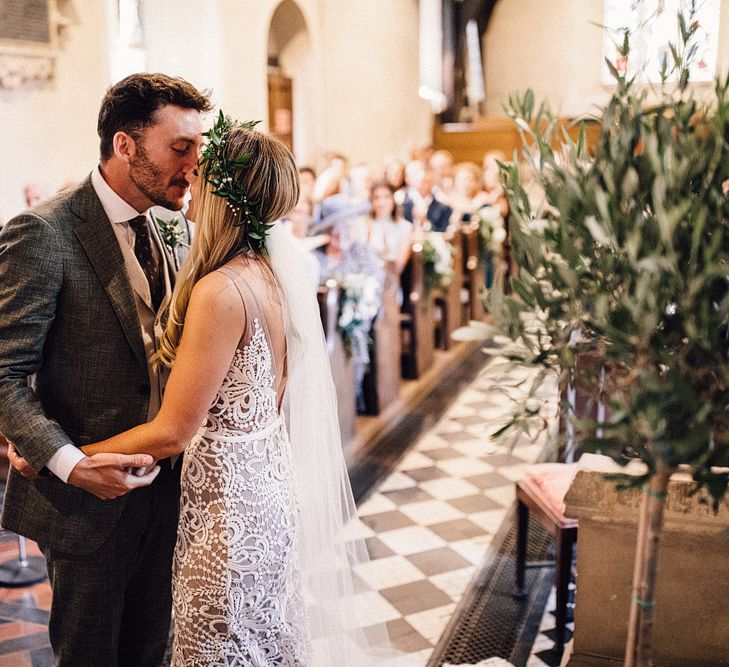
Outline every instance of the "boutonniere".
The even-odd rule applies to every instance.
[[[174,254],[178,247],[189,247],[189,244],[183,241],[183,231],[179,226],[179,218],[175,217],[168,220],[163,219],[155,216],[155,221],[160,232],[161,239],[167,248]]]

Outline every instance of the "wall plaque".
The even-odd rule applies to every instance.
[[[58,0],[0,0],[0,89],[14,89],[27,84],[47,81],[53,78],[58,46],[58,31],[67,24],[62,15],[58,10]],[[66,5],[71,0],[61,0]]]
[[[50,0],[0,0],[0,40],[12,40],[18,42],[28,42],[36,44],[51,44],[51,29]]]

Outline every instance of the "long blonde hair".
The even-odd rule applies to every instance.
[[[214,194],[211,185],[205,180],[203,174],[195,203],[196,231],[189,253],[182,267],[173,293],[166,326],[160,341],[159,350],[153,358],[153,363],[171,367],[181,338],[187,310],[193,288],[200,279],[224,265],[237,255],[253,252],[247,243],[245,226],[234,226],[237,217],[227,205],[226,200]],[[260,218],[271,223],[290,212],[298,201],[300,187],[297,167],[290,151],[283,143],[274,137],[252,129],[235,127],[226,135],[227,155],[232,159],[249,152],[252,156],[248,167],[239,171],[234,176],[244,188],[249,201],[259,202],[257,207]],[[270,272],[270,264],[263,253],[261,258]]]

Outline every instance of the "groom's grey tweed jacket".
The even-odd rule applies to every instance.
[[[34,468],[40,470],[60,447],[69,443],[81,445],[104,439],[146,421],[150,389],[148,371],[138,314],[119,244],[89,178],[80,185],[10,220],[0,233],[0,429]],[[98,549],[112,531],[126,502],[126,497],[107,502],[51,476],[29,482],[11,470],[5,497],[1,522],[7,528],[65,553],[86,554]]]

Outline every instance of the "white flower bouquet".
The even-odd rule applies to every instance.
[[[495,266],[498,262],[507,235],[504,219],[497,208],[493,206],[483,206],[474,213],[472,217],[472,222],[478,226],[481,255],[485,258],[490,259]]]
[[[346,273],[340,279],[340,285],[342,290],[338,323],[338,328],[349,350],[362,344],[366,345],[369,331],[380,307],[380,284],[377,277],[363,273]]]
[[[425,275],[425,288],[428,294],[434,287],[447,288],[454,276],[454,270],[453,249],[440,232],[429,232],[422,242],[422,253]]]

